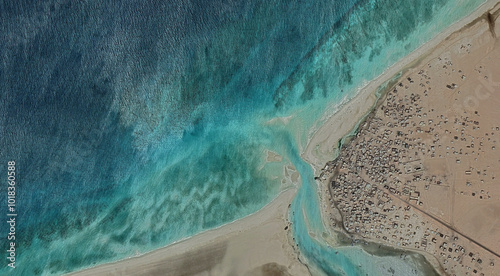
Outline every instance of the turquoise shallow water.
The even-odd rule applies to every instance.
[[[326,111],[355,94],[356,88],[478,6],[482,1],[390,1],[218,1],[208,4],[204,1],[128,2],[124,4],[111,1],[90,2],[52,1],[0,2],[1,21],[0,112],[0,169],[5,170],[6,160],[16,160],[19,178],[17,199],[18,213],[16,270],[1,266],[0,272],[15,275],[59,274],[149,251],[253,213],[274,198],[279,191],[283,166],[292,162],[304,181],[292,206],[293,231],[302,253],[308,263],[326,274],[354,275],[375,270],[372,257],[358,249],[333,250],[320,237],[324,231],[319,213],[315,185],[311,169],[300,157],[312,127],[317,125]],[[264,163],[266,148],[285,156],[282,163]],[[291,116],[288,124],[268,124],[269,120],[281,116]],[[1,225],[1,236],[7,236],[7,225]],[[0,193],[6,196],[6,186],[1,186]],[[0,206],[6,210],[6,199]]]

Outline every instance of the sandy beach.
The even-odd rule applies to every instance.
[[[161,249],[137,257],[99,266],[68,275],[207,275],[308,275],[308,269],[298,261],[296,253],[289,242],[288,205],[296,194],[296,189],[288,189],[258,212],[242,219],[213,230],[207,231]]]
[[[101,265],[68,275],[310,275],[307,267],[299,261],[297,251],[293,246],[288,218],[288,207],[296,193],[297,187],[285,189],[280,195],[258,212],[236,221],[213,230],[207,231],[171,245],[146,254],[112,263]],[[338,152],[338,146],[340,139],[352,131],[364,116],[374,107],[377,100],[376,91],[400,72],[404,72],[422,63],[423,60],[432,56],[432,52],[440,48],[449,36],[456,33],[494,7],[498,1],[488,1],[470,15],[456,23],[397,63],[389,68],[381,75],[359,90],[356,96],[344,105],[320,127],[310,139],[302,157],[314,167],[316,177],[320,174],[326,163],[334,159]],[[325,217],[330,215],[328,199],[325,195],[329,190],[323,187],[321,195],[322,207]],[[270,162],[283,160],[277,154],[270,152],[267,157]],[[437,267],[436,260],[429,260]],[[497,19],[496,25],[500,24]]]

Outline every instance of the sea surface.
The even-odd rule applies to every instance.
[[[259,0],[204,1],[200,0],[138,1],[30,1],[6,0],[0,2],[0,173],[6,176],[8,160],[16,161],[16,269],[8,268],[6,259],[8,224],[0,224],[1,254],[0,275],[57,275],[147,252],[238,219],[257,211],[276,197],[280,190],[284,166],[293,164],[301,175],[302,185],[292,205],[290,216],[302,259],[319,275],[385,275],[389,266],[423,275],[416,262],[373,256],[357,247],[331,248],[322,237],[324,232],[312,168],[299,157],[313,131],[344,102],[355,95],[358,88],[457,20],[470,13],[485,0],[370,0],[305,0],[297,1]],[[0,187],[0,216],[7,220],[7,176]],[[265,162],[267,149],[284,156],[282,162]]]

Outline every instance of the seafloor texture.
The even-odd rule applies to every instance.
[[[353,96],[357,88],[452,23],[470,12],[483,1],[374,1],[236,1],[216,2],[175,0],[162,2],[128,1],[122,4],[115,1],[0,1],[0,146],[0,166],[4,172],[9,159],[17,161],[17,193],[18,219],[16,239],[18,253],[15,271],[3,266],[0,272],[21,275],[59,274],[145,252],[242,217],[256,211],[276,196],[280,189],[283,166],[293,162],[304,182],[292,207],[295,237],[304,256],[311,265],[327,273],[355,275],[375,269],[368,254],[351,249],[336,253],[319,239],[322,229],[311,168],[299,156],[314,125],[326,110]],[[266,148],[285,156],[282,162],[265,163]],[[291,116],[286,124],[268,122],[278,116]],[[6,224],[0,226],[2,238],[7,236]],[[6,185],[1,185],[1,195],[6,199]],[[6,200],[2,200],[0,207],[6,211]],[[313,239],[309,232],[318,234]]]

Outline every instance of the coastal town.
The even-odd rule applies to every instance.
[[[468,35],[453,34],[442,46],[431,53],[389,85],[370,114],[363,119],[354,135],[345,138],[336,159],[326,164],[317,178],[327,191],[328,215],[331,228],[346,234],[354,240],[359,239],[423,254],[439,273],[449,275],[500,275],[500,242],[496,234],[500,231],[500,188],[499,184],[500,174],[500,87],[499,68],[500,52],[496,28],[499,10],[485,14],[469,26]]]

